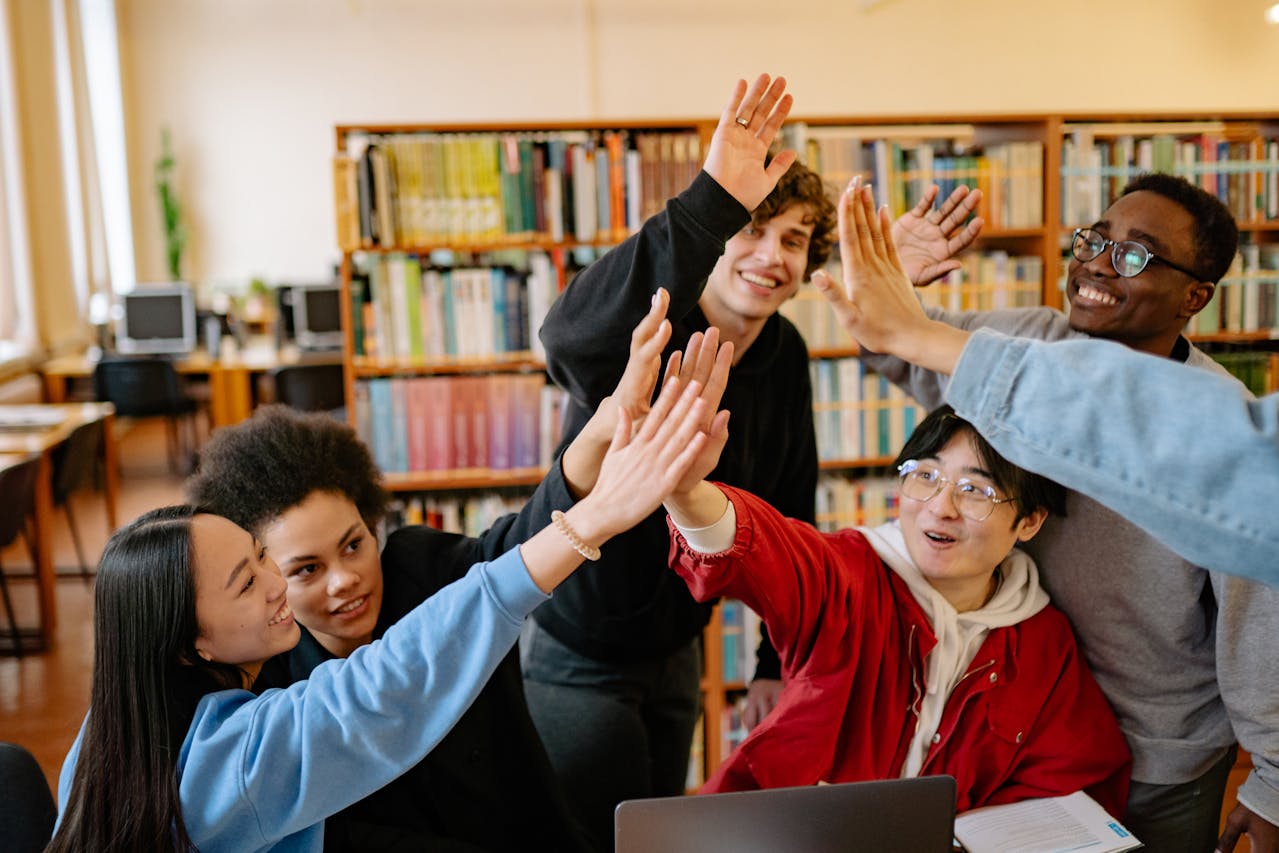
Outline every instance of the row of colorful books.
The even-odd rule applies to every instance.
[[[1211,301],[1188,323],[1187,330],[1190,334],[1209,335],[1223,333],[1245,333],[1279,329],[1279,245],[1261,245],[1254,243],[1246,243],[1240,246],[1240,250],[1230,270],[1220,283]]]
[[[432,265],[429,257],[398,253],[360,257],[352,283],[353,349],[355,355],[407,363],[450,358],[480,358],[509,353],[530,352],[539,357],[544,356],[537,333],[557,292],[557,274],[547,253],[535,251],[521,253],[520,265],[441,267]]]
[[[701,168],[701,138],[692,130],[649,131],[605,130],[519,132],[346,134],[346,150],[335,156],[334,171],[339,246],[344,250],[540,240],[592,242],[621,240],[687,185]]]
[[[357,430],[370,447],[377,465],[384,472],[392,473],[527,469],[548,466],[559,435],[562,392],[546,383],[543,374],[500,374],[492,375],[380,377],[361,380],[355,383],[355,407]]]
[[[527,493],[486,492],[482,493],[447,495],[433,494],[411,495],[395,499],[389,509],[384,534],[403,526],[410,525],[426,525],[444,531],[477,538],[503,516],[519,512],[527,501]]]
[[[849,461],[894,456],[927,412],[899,388],[872,371],[856,358],[818,359],[809,363],[814,397],[814,417],[819,458],[824,461]]]
[[[1096,221],[1132,178],[1147,172],[1161,172],[1183,176],[1219,198],[1241,224],[1279,219],[1279,139],[1256,136],[1246,139],[1227,138],[1224,132],[1188,133],[1119,134],[1097,139],[1095,127],[1088,125],[1075,128],[1063,141],[1061,220],[1068,225],[1085,225]],[[1112,134],[1113,127],[1101,131]]]
[[[914,206],[934,182],[940,187],[943,198],[960,185],[982,190],[984,198],[978,212],[993,229],[1039,228],[1043,223],[1043,143],[1032,140],[976,144],[972,125],[947,125],[892,128],[846,126],[816,126],[794,121],[783,128],[783,144],[796,150],[802,160],[839,191],[857,174],[875,185],[878,197],[898,215]]]
[[[826,473],[819,478],[816,496],[818,529],[828,532],[859,526],[875,526],[896,518],[898,513],[898,479],[894,476],[871,476]]]

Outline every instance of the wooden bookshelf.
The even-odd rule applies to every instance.
[[[1279,388],[1279,121],[1279,112],[1210,114],[1072,113],[808,117],[787,122],[784,140],[838,192],[854,173],[865,174],[898,215],[934,180],[945,189],[961,182],[983,189],[985,227],[965,271],[920,293],[926,301],[961,310],[1036,303],[1062,308],[1067,239],[1073,228],[1090,223],[1130,175],[1147,164],[1183,174],[1207,187],[1219,186],[1235,214],[1249,255],[1217,293],[1225,307],[1207,327],[1190,328],[1192,340],[1210,349],[1259,354],[1244,366],[1272,390]],[[711,138],[713,118],[634,121],[343,125],[335,128],[335,199],[337,204],[347,409],[357,427],[357,387],[378,380],[542,374],[544,363],[533,342],[516,351],[466,356],[400,352],[359,350],[352,297],[360,268],[415,256],[424,271],[442,254],[464,267],[506,263],[511,251],[548,257],[555,291],[564,287],[577,254],[605,251],[690,181]],[[512,165],[529,150],[542,150],[541,175],[561,162],[548,143],[556,138],[568,145],[580,143],[638,160],[639,179],[623,167],[620,223],[617,198],[596,199],[596,215],[605,203],[610,206],[609,226],[577,231],[577,222],[548,215],[556,192],[541,188],[542,211],[528,220],[527,197],[500,164]],[[530,488],[540,480],[546,459],[539,464],[505,469],[479,467],[387,471],[387,485],[398,493]],[[723,679],[718,609],[705,632],[704,710],[702,756],[708,773],[721,762],[722,717],[730,697],[746,684]],[[406,200],[393,193],[385,176],[407,189],[410,204],[371,234],[371,213],[361,209],[360,146],[370,142],[397,152],[414,151],[415,166],[402,173],[383,161],[382,208],[394,211]],[[815,363],[857,358],[858,348],[830,320],[819,295],[803,291],[785,309],[804,333]],[[865,478],[890,465],[895,448],[860,458],[826,458],[820,464],[824,477]],[[866,402],[819,401],[816,417],[873,411]],[[653,178],[651,154],[663,146],[682,165]],[[497,145],[498,169],[477,178],[475,152]],[[469,224],[440,226],[434,216],[457,208],[474,210]],[[428,174],[455,196],[432,196],[422,188]],[[374,168],[369,164],[366,206],[378,204]],[[494,202],[518,198],[524,219]],[[557,201],[562,204],[577,188],[561,183]],[[824,524],[843,517],[835,512],[823,514]],[[640,186],[638,206],[626,193]],[[610,192],[617,182],[610,164]]]

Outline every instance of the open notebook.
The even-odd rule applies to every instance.
[[[850,853],[855,850],[886,853],[949,853],[952,849],[956,785],[950,776],[917,778],[624,801],[615,810],[615,853],[799,853]]]

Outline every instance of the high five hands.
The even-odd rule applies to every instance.
[[[650,310],[633,330],[628,361],[623,374],[612,394],[601,402],[595,413],[562,456],[562,467],[567,484],[576,497],[581,497],[593,490],[605,452],[611,443],[620,417],[624,415],[633,430],[641,426],[650,412],[661,368],[661,355],[671,336],[671,325],[666,316],[669,305],[669,293],[660,287],[654,294]],[[696,382],[703,406],[698,431],[707,434],[709,446],[717,458],[727,438],[728,411],[717,411],[726,386],[734,350],[730,341],[720,345],[718,328],[710,327],[706,332],[693,334],[684,351],[672,354],[666,367],[664,384],[675,377],[683,387]],[[686,488],[689,484],[681,481],[679,489]]]
[[[895,246],[892,223],[887,208],[876,210],[872,191],[855,178],[841,196],[838,205],[840,251],[845,288],[841,289],[823,270],[813,274],[813,283],[827,299],[840,322],[861,345],[876,352],[894,355],[929,369],[951,373],[968,337],[967,333],[929,319],[915,295]]]

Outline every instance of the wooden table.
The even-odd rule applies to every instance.
[[[311,354],[299,353],[295,346],[277,350],[274,346],[254,345],[216,360],[201,350],[174,360],[176,371],[182,375],[207,376],[209,383],[210,424],[212,428],[236,424],[248,418],[254,407],[253,383],[256,377],[282,366],[305,363],[341,363],[341,353]],[[92,378],[96,363],[83,355],[61,356],[47,361],[40,369],[43,378],[45,399],[52,404],[66,401],[68,380]]]
[[[46,647],[51,643],[57,623],[55,589],[56,576],[54,564],[52,535],[55,511],[52,495],[52,453],[78,426],[99,421],[103,422],[104,439],[102,445],[107,520],[112,531],[116,528],[116,509],[118,493],[118,480],[113,432],[114,408],[110,403],[45,404],[39,408],[65,412],[65,418],[55,426],[26,431],[0,430],[0,455],[14,454],[24,458],[38,454],[39,460],[33,516],[34,520],[41,635]],[[27,409],[32,407],[25,404],[21,406],[0,406],[0,417],[9,409]]]

